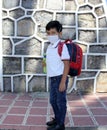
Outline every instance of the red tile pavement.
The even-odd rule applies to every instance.
[[[42,97],[42,93],[41,92],[41,96],[38,97],[31,94],[24,94],[6,93],[0,93],[0,129],[3,128],[7,129],[30,130],[35,130],[33,129],[40,130],[46,130],[46,124],[45,126],[46,121],[50,120],[53,115],[53,111],[48,102],[49,102],[48,95],[46,97]],[[100,94],[102,93],[98,94],[80,95],[73,94],[69,94],[67,97],[68,101],[67,115],[66,113],[65,125],[68,127],[75,126],[73,127],[80,126],[78,127],[85,126],[90,126],[103,125],[107,125],[107,95],[106,93]]]
[[[26,114],[27,108],[14,107],[12,108],[11,109],[8,113],[11,114]]]
[[[73,117],[74,125],[77,126],[94,126],[94,124],[91,118],[89,117]]]
[[[87,101],[86,104],[90,107],[103,107],[101,103],[97,101]]]
[[[34,107],[47,107],[48,106],[48,102],[42,101],[34,101],[32,105]]]
[[[0,103],[0,105],[7,106],[11,105],[13,101],[11,100],[2,100],[1,98]]]
[[[9,107],[1,107],[0,105],[0,112],[1,114],[6,112],[8,108]]]
[[[88,109],[82,108],[70,108],[70,113],[71,111],[72,115],[89,115],[88,111],[86,110]]]
[[[29,116],[26,123],[28,125],[44,125],[45,127],[46,121],[46,116]]]
[[[105,116],[95,116],[96,121],[100,124],[98,125],[107,125],[107,115]]]
[[[79,101],[68,101],[69,106],[72,107],[85,107],[83,102],[81,100]]]
[[[92,111],[93,115],[107,115],[107,110],[104,108],[91,108],[91,113]]]
[[[35,115],[47,115],[47,108],[31,108],[30,113],[30,114]]]
[[[14,106],[27,107],[29,106],[30,102],[31,101],[16,101],[14,105]]]
[[[4,119],[3,124],[22,124],[24,117],[25,116],[21,116],[11,115],[6,115],[8,116]]]

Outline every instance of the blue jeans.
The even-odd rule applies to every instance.
[[[51,106],[52,106],[56,121],[57,121],[57,124],[62,125],[64,124],[66,113],[67,108],[66,103],[67,102],[66,99],[66,90],[64,91],[62,92],[59,91],[59,86],[61,81],[62,75],[54,77],[52,77],[50,79],[50,102]],[[66,83],[66,88],[67,89],[68,80],[68,76],[67,78]]]

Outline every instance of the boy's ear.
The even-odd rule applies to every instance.
[[[62,37],[62,32],[61,33],[60,31],[59,36]]]

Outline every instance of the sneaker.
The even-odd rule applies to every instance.
[[[57,126],[48,128],[48,130],[65,130],[65,125],[55,125]]]
[[[47,122],[46,125],[49,126],[53,126],[57,124],[56,119],[54,118],[52,118],[52,121]]]

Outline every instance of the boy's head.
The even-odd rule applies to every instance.
[[[48,39],[55,39],[57,40],[59,38],[62,36],[62,24],[58,21],[54,20],[56,21],[50,21],[46,26],[46,32],[48,36]],[[56,40],[54,40],[52,40],[54,41]],[[51,42],[51,41],[50,40],[50,42]]]
[[[62,32],[62,24],[58,21],[54,20],[56,21],[50,21],[46,26],[46,31],[48,35],[54,35]]]

